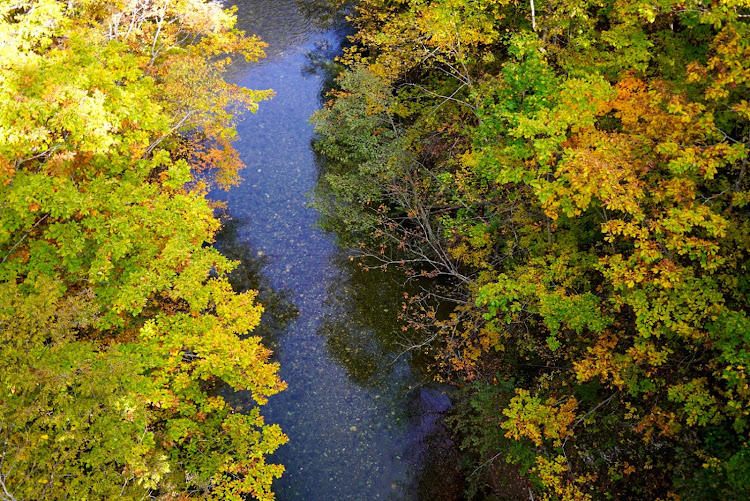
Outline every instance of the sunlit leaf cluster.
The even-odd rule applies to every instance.
[[[272,92],[248,90],[225,82],[222,72],[234,55],[253,60],[263,56],[263,43],[234,29],[234,15],[216,2],[199,0],[70,1],[42,0],[19,2],[0,0],[0,330],[3,349],[0,358],[0,499],[124,499],[161,498],[272,499],[271,483],[284,469],[265,460],[286,438],[277,426],[265,423],[257,407],[284,387],[268,350],[250,332],[258,324],[262,310],[253,291],[235,293],[225,276],[236,265],[209,246],[220,225],[206,196],[209,186],[227,187],[236,182],[241,162],[232,145],[235,113],[254,110]],[[224,386],[247,391],[256,404],[237,414],[218,392]]]

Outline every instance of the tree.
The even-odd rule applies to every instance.
[[[517,466],[539,496],[553,499],[652,497],[723,498],[747,496],[747,439],[744,348],[747,344],[748,197],[746,172],[748,153],[748,6],[634,2],[517,4],[498,2],[366,2],[360,4],[358,47],[349,53],[350,70],[340,78],[341,91],[318,117],[321,150],[334,160],[319,204],[338,218],[330,226],[359,241],[369,255],[418,273],[454,278],[436,285],[442,308],[429,311],[413,322],[437,348],[439,363],[468,396],[457,426],[483,470],[497,470],[499,461]],[[361,222],[375,229],[373,240],[362,237]],[[365,75],[377,82],[376,88],[361,83]],[[459,27],[456,18],[477,20]],[[455,303],[444,316],[446,298]]]
[[[248,390],[258,405],[285,386],[257,337],[248,336],[262,314],[253,291],[234,293],[224,276],[236,265],[208,246],[220,225],[205,197],[209,183],[227,186],[236,180],[240,162],[231,145],[234,113],[270,96],[270,91],[250,91],[226,83],[221,76],[230,52],[252,59],[262,56],[262,43],[235,30],[233,15],[212,2],[61,2],[42,0],[20,5],[0,3],[0,200],[0,278],[2,282],[3,378],[3,445],[0,469],[4,499],[200,495],[235,500],[247,495],[272,500],[271,484],[284,467],[265,463],[265,457],[287,440],[277,426],[265,424],[257,407],[240,415],[211,390],[219,383]]]

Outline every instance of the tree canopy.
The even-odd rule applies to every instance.
[[[750,247],[748,163],[750,140],[750,5],[746,1],[686,2],[603,1],[513,2],[501,0],[362,0],[358,5],[357,32],[343,59],[347,66],[326,108],[314,116],[321,150],[330,160],[317,200],[326,226],[339,232],[343,241],[384,266],[403,266],[410,275],[437,277],[433,303],[410,297],[410,322],[425,333],[425,342],[414,348],[433,347],[444,376],[463,388],[466,397],[454,421],[476,463],[471,472],[496,479],[515,468],[527,479],[527,487],[543,499],[736,499],[750,495],[748,357],[750,342],[748,255]]]
[[[0,9],[0,322],[3,348],[0,363],[3,397],[0,406],[0,499],[77,499],[201,496],[219,499],[272,498],[271,481],[283,472],[283,466],[266,463],[266,456],[287,440],[278,427],[264,422],[257,406],[245,414],[236,413],[216,390],[223,385],[248,391],[258,406],[285,386],[260,339],[247,334],[257,325],[262,311],[253,291],[235,293],[225,276],[236,265],[209,246],[220,224],[206,195],[209,186],[228,187],[237,181],[241,163],[233,146],[235,113],[254,109],[272,92],[249,90],[225,82],[223,72],[234,54],[253,60],[263,56],[263,43],[235,29],[233,13],[212,0],[111,1],[1,0]]]

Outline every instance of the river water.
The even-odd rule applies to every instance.
[[[259,332],[274,351],[289,389],[272,398],[262,410],[267,422],[278,423],[291,440],[269,459],[284,464],[287,471],[273,486],[278,500],[455,499],[462,488],[455,480],[455,451],[441,429],[440,416],[450,405],[446,396],[423,381],[429,379],[406,355],[401,356],[403,336],[396,319],[405,287],[402,275],[363,271],[348,259],[346,251],[336,248],[333,237],[316,228],[317,212],[307,207],[307,196],[316,184],[318,169],[311,145],[313,130],[307,118],[321,106],[326,62],[330,62],[344,38],[344,26],[335,23],[321,0],[247,0],[237,2],[240,29],[260,35],[269,45],[265,61],[234,67],[232,81],[253,89],[272,88],[276,94],[272,100],[262,103],[257,114],[245,116],[239,125],[238,148],[247,167],[242,173],[243,183],[227,192],[212,193],[213,198],[226,202],[230,223],[217,241],[217,248],[243,263],[233,278],[238,287],[261,288],[260,300],[266,307]],[[227,395],[240,409],[246,401],[246,394]]]

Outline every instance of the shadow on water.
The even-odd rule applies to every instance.
[[[347,25],[347,17],[354,14],[354,2],[350,0],[296,0],[295,4],[302,14],[308,18],[313,19],[319,30],[326,31],[339,29]]]
[[[344,250],[332,257],[332,264],[342,272],[329,284],[326,304],[328,311],[319,330],[326,341],[330,355],[344,367],[352,380],[365,387],[380,387],[394,382],[394,369],[402,364],[419,379],[426,377],[424,364],[415,363],[407,349],[413,339],[404,329],[399,317],[405,294],[415,294],[420,290],[416,282],[407,282],[403,273],[396,271],[366,270],[356,261],[351,260]],[[410,377],[409,389],[414,385]]]
[[[315,49],[307,53],[307,63],[302,68],[303,74],[320,76],[323,80],[321,87],[320,96],[321,106],[330,99],[330,91],[336,87],[336,79],[345,68],[343,64],[335,59],[342,51],[342,49],[351,44],[345,36],[351,33],[348,27],[344,27],[337,30],[336,44],[327,38],[315,42]]]
[[[265,346],[274,352],[274,357],[278,358],[279,344],[279,337],[290,321],[298,317],[298,311],[292,300],[290,290],[286,289],[277,290],[272,286],[268,277],[263,270],[270,260],[262,252],[254,250],[251,244],[240,238],[239,231],[249,223],[243,220],[227,219],[217,234],[214,246],[226,257],[238,263],[237,267],[230,273],[228,279],[233,289],[237,292],[243,292],[254,289],[258,293],[257,300],[264,308],[260,324],[253,330],[252,335],[261,337]]]
[[[229,0],[227,5],[237,7],[237,28],[248,34],[256,35],[268,46],[265,50],[267,57],[259,62],[262,64],[271,64],[276,60],[298,50],[319,33],[347,28],[346,16],[353,12],[351,0],[342,4],[336,0]],[[233,69],[232,73],[240,72],[251,65],[239,62]]]
[[[451,501],[463,499],[464,487],[463,477],[459,470],[459,453],[444,422],[444,416],[451,408],[450,401],[439,385],[427,382],[433,379],[427,372],[427,361],[412,356],[407,347],[413,345],[416,334],[404,330],[397,316],[403,305],[404,294],[415,295],[421,290],[417,281],[407,282],[403,273],[397,270],[389,271],[375,270],[369,271],[347,257],[344,251],[333,256],[333,262],[342,274],[329,284],[326,305],[328,310],[318,331],[326,343],[328,354],[344,368],[350,380],[376,394],[386,409],[398,409],[391,417],[408,431],[403,438],[407,445],[402,460],[411,467],[408,480],[398,483],[400,499],[415,499],[427,501]]]

